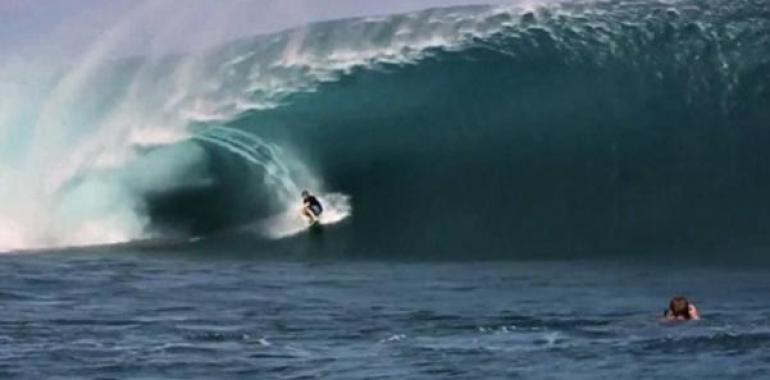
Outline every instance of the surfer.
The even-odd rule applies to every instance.
[[[688,299],[682,296],[676,296],[670,300],[669,307],[664,311],[664,320],[696,320],[700,319],[697,309],[693,304],[688,301]]]
[[[303,203],[303,207],[302,214],[307,218],[309,223],[313,224],[317,223],[319,218],[323,211],[323,207],[316,197],[312,195],[305,189],[301,194]]]

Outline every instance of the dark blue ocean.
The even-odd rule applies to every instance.
[[[761,267],[669,262],[646,263],[591,260],[538,262],[397,262],[343,261],[319,258],[300,262],[264,261],[246,257],[203,258],[162,252],[140,253],[125,252],[79,253],[6,256],[0,259],[0,377],[7,379],[214,379],[374,379],[649,378],[760,379],[770,376],[770,270]],[[704,320],[672,324],[659,321],[670,295],[685,294],[700,308]]]

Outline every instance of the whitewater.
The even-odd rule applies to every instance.
[[[2,144],[2,237],[0,247],[6,250],[108,244],[191,232],[188,225],[153,225],[151,198],[217,185],[211,155],[227,152],[245,165],[241,186],[252,188],[238,200],[255,204],[244,206],[250,214],[223,221],[227,228],[286,213],[302,188],[322,189],[322,181],[290,149],[259,137],[260,124],[238,129],[227,125],[253,112],[280,107],[291,94],[313,92],[320,83],[335,81],[356,68],[388,63],[405,64],[418,61],[430,47],[451,48],[476,35],[487,34],[501,25],[483,25],[484,20],[501,11],[485,10],[480,14],[463,10],[445,10],[418,14],[313,25],[275,34],[237,41],[193,55],[113,59],[108,53],[135,29],[130,16],[84,54],[82,60],[53,74],[20,67],[18,79],[3,83]],[[351,213],[346,194],[329,194],[335,201],[330,218],[336,222]],[[268,236],[281,236],[293,233],[268,227]],[[150,6],[135,13],[150,12],[154,7]],[[437,26],[449,20],[451,25]],[[289,229],[298,229],[295,221]]]
[[[305,187],[337,199],[335,237],[353,250],[405,254],[430,251],[451,255],[458,246],[490,257],[666,248],[696,249],[733,244],[761,245],[768,223],[766,202],[757,202],[769,185],[764,174],[767,109],[766,5],[750,1],[702,3],[681,1],[669,3],[641,2],[552,3],[434,9],[408,14],[322,22],[267,35],[245,38],[197,52],[116,58],[109,53],[134,30],[131,14],[71,65],[44,67],[10,64],[0,91],[1,170],[0,247],[6,251],[215,236],[240,231],[237,238],[268,245],[302,227],[295,223],[279,232],[264,222],[295,213],[297,192]]]
[[[770,3],[753,0],[605,1],[533,1],[429,9],[408,13],[348,18],[300,25],[281,31],[221,41],[217,36],[229,20],[213,15],[194,30],[178,30],[186,13],[174,2],[138,2],[84,51],[51,56],[26,48],[0,59],[0,338],[0,378],[470,379],[519,378],[768,378],[770,374],[770,318],[768,256],[770,241],[770,49]],[[663,324],[662,311],[676,294],[697,304],[702,321]],[[321,228],[308,229],[300,213],[300,193],[307,188],[325,205]],[[125,54],[134,38],[147,35],[147,21],[162,24],[135,54]],[[176,50],[165,41],[180,33],[192,48]]]

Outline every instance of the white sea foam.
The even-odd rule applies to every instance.
[[[153,18],[168,3],[147,2],[133,10],[82,54],[81,58],[59,77],[40,79],[40,69],[13,64],[13,78],[31,78],[20,87],[10,83],[0,83],[0,137],[18,144],[0,143],[0,250],[125,242],[148,237],[148,222],[142,197],[144,193],[189,182],[184,173],[205,162],[205,155],[188,147],[148,155],[141,147],[171,146],[190,137],[222,147],[266,169],[268,186],[276,191],[275,200],[286,211],[272,219],[277,224],[261,232],[276,239],[302,231],[305,223],[295,208],[299,188],[323,189],[322,182],[297,159],[284,150],[272,160],[260,160],[253,151],[258,144],[278,153],[282,149],[266,141],[254,145],[254,139],[238,133],[224,136],[200,135],[190,129],[192,124],[230,121],[245,112],[279,107],[293,93],[315,90],[320,83],[336,80],[355,68],[389,64],[408,64],[423,58],[433,48],[456,49],[474,38],[483,37],[504,28],[506,22],[488,22],[504,10],[492,8],[437,10],[401,15],[317,24],[192,54],[169,57],[160,54],[164,47],[150,41],[150,55],[132,63],[114,61],[114,52],[144,23]],[[332,193],[320,196],[327,207],[321,223],[335,224],[352,213],[348,196]],[[171,22],[161,35],[179,33]],[[19,88],[36,90],[19,92]]]
[[[301,213],[302,209],[301,206],[290,207],[284,212],[269,218],[260,222],[257,227],[257,232],[265,234],[268,238],[279,239],[289,237],[307,230],[310,226],[307,220]],[[316,196],[323,205],[324,211],[318,220],[321,225],[330,225],[338,223],[350,216],[352,213],[352,208],[349,196],[339,193],[330,193]]]

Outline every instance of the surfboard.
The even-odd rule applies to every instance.
[[[324,212],[312,223],[307,220],[302,214],[301,208],[288,207],[284,212],[258,222],[254,227],[269,238],[278,239],[287,238],[305,232],[316,232],[323,231],[327,225],[332,225],[338,223],[351,215],[352,210],[348,196],[340,193],[329,193],[318,196],[324,207]]]

